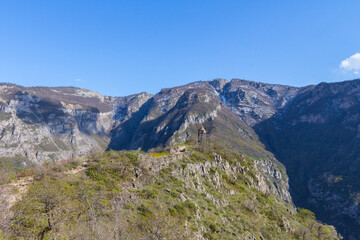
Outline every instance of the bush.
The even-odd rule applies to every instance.
[[[4,170],[0,169],[0,185],[7,184],[11,182],[11,181],[15,179],[15,174],[12,172],[11,172]]]
[[[315,218],[315,214],[311,211],[307,209],[301,208],[299,208],[297,214],[297,216],[303,220],[309,220],[307,219],[311,220],[309,219],[314,220]]]
[[[137,207],[138,213],[144,217],[152,216],[153,214],[153,213],[148,207],[143,204],[142,204]]]
[[[196,208],[194,203],[189,201],[189,200],[184,201],[186,202],[182,202],[175,205],[174,206],[173,208],[177,211],[175,212],[180,215],[185,217],[190,216],[190,215],[195,213]],[[175,214],[174,210],[173,212],[172,210],[172,214]]]
[[[147,199],[151,199],[156,198],[157,194],[158,196],[158,191],[154,189],[145,189],[143,190],[142,190],[140,194],[143,198]]]

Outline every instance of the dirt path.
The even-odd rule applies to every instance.
[[[83,163],[82,165],[78,167],[65,172],[63,173],[67,175],[72,175],[85,170],[88,166],[87,163]]]
[[[32,181],[34,181],[34,177],[30,176],[31,177],[24,177],[17,180],[8,184],[2,185],[0,185],[0,209],[7,210],[8,210],[14,205],[16,201],[20,199],[23,194],[26,193],[27,190]],[[81,165],[76,168],[72,169],[63,173],[66,175],[73,175],[80,172],[85,170],[88,166],[87,163],[82,163]]]

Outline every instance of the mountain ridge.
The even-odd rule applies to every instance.
[[[180,143],[197,141],[197,130],[203,125],[208,133],[205,141],[218,143],[227,148],[262,161],[270,161],[279,169],[286,167],[290,177],[290,188],[297,204],[314,210],[322,220],[336,225],[347,239],[357,239],[357,233],[351,233],[360,223],[359,210],[356,204],[358,197],[358,187],[356,175],[358,168],[358,136],[360,136],[359,95],[360,83],[359,79],[335,83],[323,83],[301,87],[265,83],[236,79],[229,81],[221,78],[210,81],[199,81],[176,87],[163,89],[154,95],[145,92],[123,97],[107,97],[92,91],[76,88],[49,88],[43,87],[25,88],[20,86],[0,84],[0,159],[5,162],[14,162],[19,165],[41,164],[51,159],[54,161],[78,156],[106,149],[156,151]],[[270,181],[276,190],[276,182],[270,172]],[[323,207],[320,203],[335,204],[332,208]],[[345,189],[337,201],[340,186]],[[326,211],[331,211],[333,218],[326,218]],[[287,188],[284,183],[278,189]],[[326,196],[333,196],[327,201]],[[355,224],[349,223],[354,218]],[[329,150],[335,157],[329,155]],[[323,156],[330,156],[329,160]],[[309,204],[312,200],[316,204]]]

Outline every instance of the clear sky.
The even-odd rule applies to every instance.
[[[76,86],[94,90],[106,95],[121,96],[144,91],[155,93],[163,88],[176,86],[199,80],[210,80],[216,78],[242,78],[250,80],[299,86],[326,81],[330,82],[358,78],[360,68],[360,47],[360,1],[336,1],[332,0],[316,1],[287,1],[203,0],[122,0],[110,1],[80,0],[36,1],[0,0],[0,82],[9,82],[27,86]]]

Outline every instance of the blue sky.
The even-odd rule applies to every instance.
[[[360,1],[269,1],[257,1],[227,0],[217,1],[175,0],[83,1],[79,0],[35,1],[0,0],[0,82],[9,82],[27,86],[76,86],[94,90],[106,95],[121,96],[144,91],[155,93],[161,89],[200,80],[210,80],[216,78],[242,78],[250,80],[299,86],[326,81],[330,82],[358,78],[360,69],[360,16]]]

